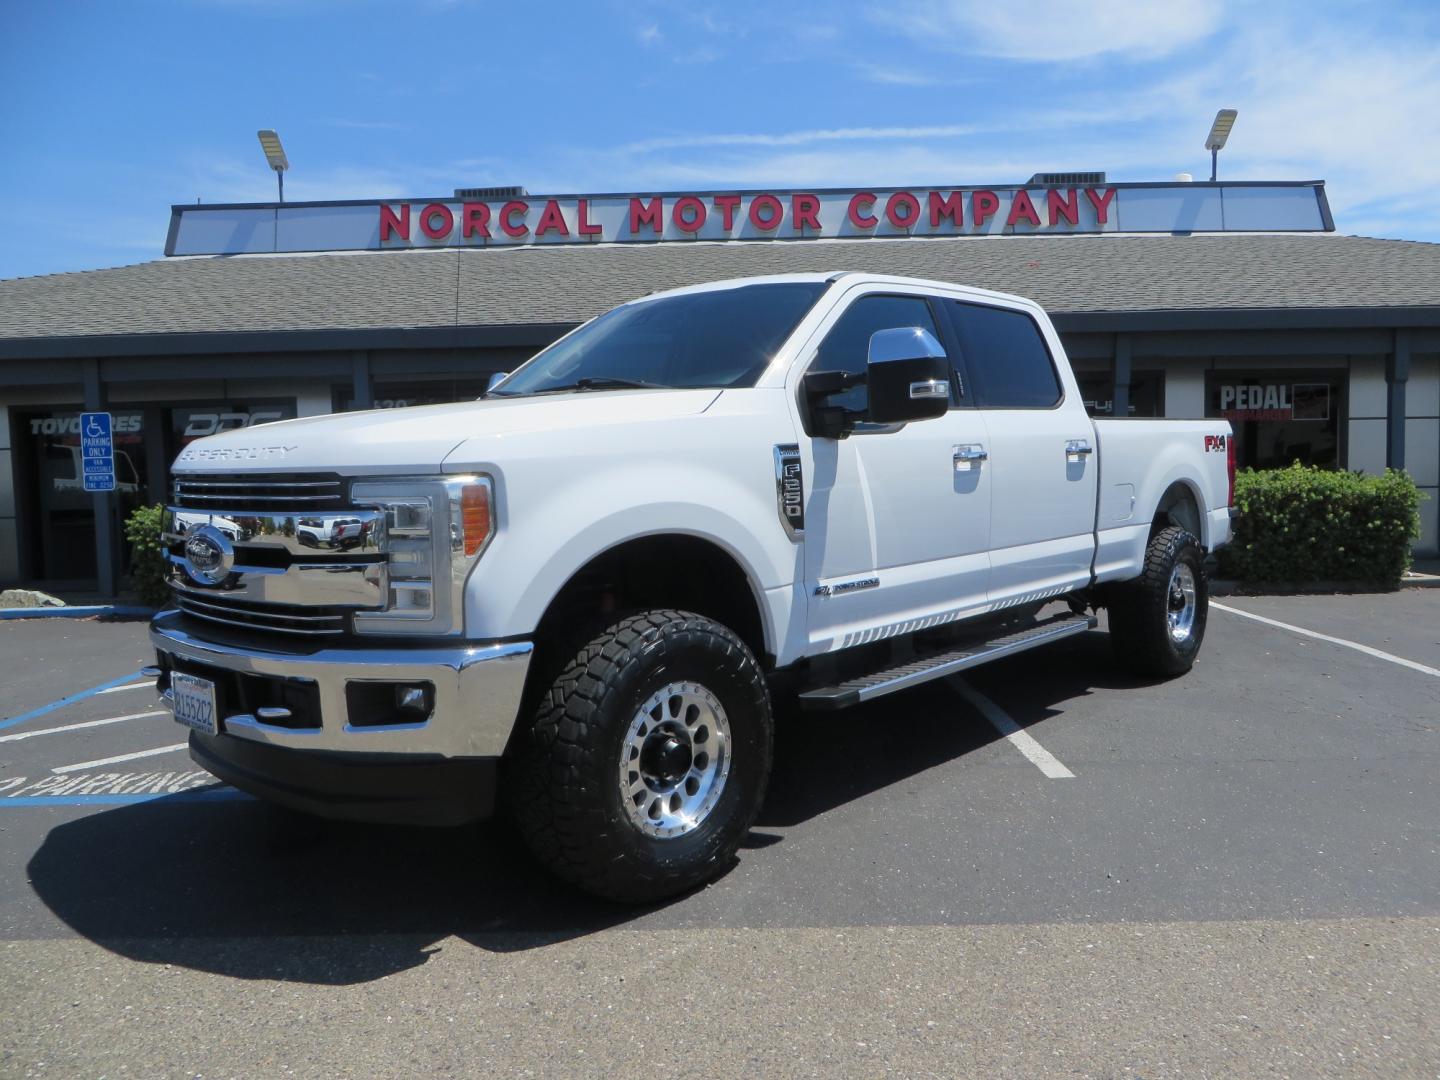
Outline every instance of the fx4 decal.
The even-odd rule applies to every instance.
[[[1206,452],[1224,452],[1226,449],[1227,436],[1223,435],[1206,435],[1204,438],[1204,448]]]

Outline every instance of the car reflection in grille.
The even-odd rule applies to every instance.
[[[206,594],[202,599],[189,592],[176,591],[176,601],[181,611],[190,616],[239,629],[263,630],[305,636],[343,635],[347,629],[347,613],[338,609],[293,605],[247,603],[228,598],[221,594]]]
[[[241,474],[226,474],[221,478],[215,478],[215,474],[179,474],[174,479],[174,506],[203,510],[222,510],[234,507],[250,507],[257,511],[269,512],[337,509],[345,503],[344,480],[334,474],[290,474],[245,476]]]

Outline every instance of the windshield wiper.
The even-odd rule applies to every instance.
[[[593,390],[638,388],[653,389],[669,389],[670,387],[660,384],[638,380],[602,376],[581,378],[570,384],[554,387],[550,387],[538,392],[543,393],[554,393],[574,390],[585,391]]]

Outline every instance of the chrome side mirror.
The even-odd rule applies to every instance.
[[[485,392],[486,396],[508,377],[509,372],[493,372],[487,382]]]
[[[950,363],[943,347],[931,332],[921,327],[901,327],[874,332],[869,343],[866,381],[869,401],[868,418],[871,422],[889,424],[934,418],[944,415],[949,407],[951,384]]]

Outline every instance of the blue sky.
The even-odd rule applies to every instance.
[[[1166,180],[1181,170],[1208,177],[1203,140],[1217,107],[1236,107],[1241,114],[1220,165],[1222,178],[1325,179],[1340,231],[1440,242],[1440,5],[1087,0],[893,0],[887,3],[612,3],[388,2],[353,0],[152,0],[83,4],[58,0],[4,0],[0,58],[0,198],[9,219],[0,238],[0,278],[119,265],[160,256],[171,203],[265,200],[275,195],[254,131],[277,127],[292,161],[286,193],[291,200],[446,195],[455,187],[521,183],[533,193],[736,187],[943,185],[1018,182],[1039,170],[1104,169],[1112,180]]]

